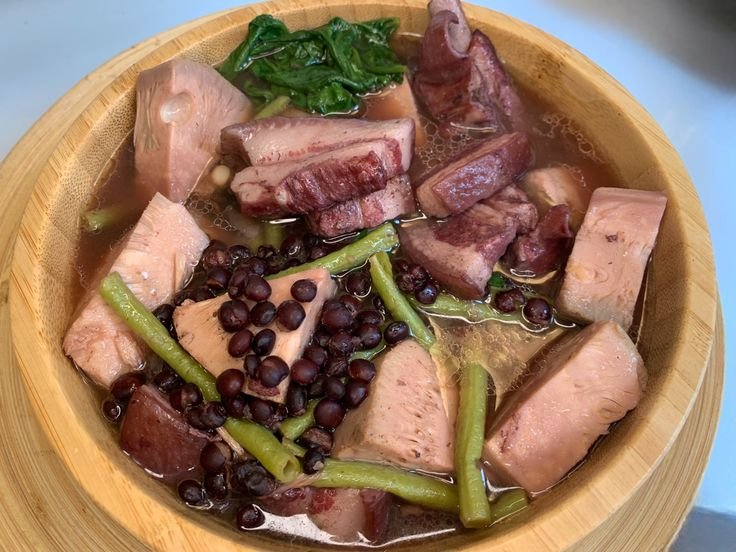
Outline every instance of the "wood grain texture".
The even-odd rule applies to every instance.
[[[276,13],[291,27],[315,26],[336,15],[355,20],[390,15],[400,15],[403,29],[421,33],[427,21],[423,0],[400,0],[351,3],[291,0],[233,10],[185,25],[142,44],[102,67],[74,88],[33,127],[0,167],[2,274],[0,293],[4,345],[1,378],[4,446],[0,458],[0,527],[11,549],[57,550],[228,549],[236,546],[283,551],[297,547],[255,536],[238,534],[213,518],[188,512],[168,490],[146,476],[118,450],[113,435],[98,412],[97,399],[61,353],[60,343],[73,308],[68,291],[75,276],[72,260],[79,236],[78,219],[111,155],[132,126],[134,118],[134,83],[138,71],[179,55],[211,63],[219,62],[240,39],[248,22],[259,13]],[[470,21],[490,35],[518,81],[537,90],[582,127],[600,157],[611,160],[622,180],[637,188],[666,190],[669,202],[651,271],[652,291],[648,296],[641,348],[651,374],[648,394],[638,409],[623,422],[570,481],[542,498],[526,516],[490,531],[459,536],[421,548],[439,550],[463,546],[468,549],[533,550],[573,548],[577,550],[662,548],[674,534],[693,498],[709,452],[719,408],[723,369],[722,342],[717,341],[717,298],[711,246],[702,210],[682,163],[650,116],[609,76],[577,52],[536,29],[495,12],[467,6]],[[10,275],[10,250],[22,215]]]

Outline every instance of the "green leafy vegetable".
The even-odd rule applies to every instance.
[[[355,112],[361,107],[360,94],[376,92],[393,82],[401,83],[405,69],[389,45],[389,39],[399,26],[398,18],[386,18],[352,24],[340,18],[335,18],[323,26],[314,29],[290,32],[282,22],[269,15],[260,15],[250,23],[247,38],[233,51],[220,68],[221,74],[241,88],[250,97],[269,103],[279,96],[288,96],[294,105],[306,111],[324,114]]]

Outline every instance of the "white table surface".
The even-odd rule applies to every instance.
[[[736,268],[733,240],[736,235],[736,11],[736,2],[714,0],[546,0],[475,0],[479,4],[512,15],[553,34],[582,52],[619,80],[656,119],[683,158],[700,195],[711,228],[728,342],[736,336],[736,292],[731,279]],[[128,0],[121,2],[86,0],[0,0],[0,159],[4,157],[32,123],[81,78],[107,60],[145,38],[205,14],[243,4],[235,0]],[[736,456],[736,385],[732,370],[727,376],[726,392],[719,431],[713,454],[698,499],[698,506],[736,515],[736,471],[733,467]],[[734,354],[728,350],[727,366],[733,366]]]

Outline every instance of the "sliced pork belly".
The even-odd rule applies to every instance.
[[[548,210],[540,220],[536,227],[529,233],[517,237],[510,250],[506,260],[507,264],[516,271],[539,275],[547,273],[561,266],[569,252],[574,235],[570,228],[570,213],[567,205],[556,205]]]
[[[186,301],[174,311],[173,318],[180,344],[206,369],[216,377],[229,368],[242,369],[243,359],[230,356],[227,347],[231,334],[222,329],[217,316],[219,309],[223,302],[230,300],[229,295],[225,294],[215,298],[199,302]],[[276,335],[275,345],[271,354],[280,357],[290,366],[300,358],[316,327],[323,304],[335,294],[337,287],[326,269],[317,268],[270,280],[272,292],[269,300],[277,306],[285,300],[292,298],[290,289],[293,283],[300,279],[312,279],[317,285],[317,294],[311,302],[302,304],[306,315],[304,320],[297,330],[285,331],[278,328],[275,322],[266,327],[272,329]],[[265,388],[255,381],[247,381],[245,393],[280,403],[284,403],[289,381],[287,377],[279,386],[272,388]],[[254,334],[262,328],[251,327]],[[247,301],[250,307],[253,302]]]
[[[286,517],[294,515],[307,514],[310,520],[320,529],[328,533],[338,542],[356,542],[361,536],[371,542],[381,542],[386,535],[390,518],[392,499],[391,495],[383,491],[368,489],[330,488],[298,487],[279,492],[262,500],[262,506],[270,513]]]
[[[429,353],[414,340],[405,340],[378,358],[376,362],[377,374],[372,382],[370,395],[359,408],[348,412],[342,424],[335,430],[333,454],[336,458],[384,462],[408,468],[446,473],[453,472],[453,431],[444,408],[436,367]]]
[[[418,221],[401,227],[399,233],[402,250],[412,261],[424,267],[441,284],[460,297],[472,299],[482,298],[486,293],[486,285],[495,264],[504,253],[519,232],[531,230],[537,223],[536,209],[516,186],[511,185],[492,197],[477,204],[462,214],[453,216],[443,223],[426,220]]]
[[[168,399],[151,385],[145,385],[136,389],[131,398],[121,427],[120,438],[121,448],[137,463],[153,475],[174,483],[188,475],[194,476],[199,469],[199,461],[201,452],[211,439],[208,435],[188,425],[183,415],[171,406]]]
[[[616,188],[599,188],[594,191],[582,225],[576,237],[572,252],[566,266],[564,279],[556,303],[562,313],[575,319],[589,322],[601,320],[613,320],[627,330],[631,325],[634,311],[648,260],[654,246],[667,200],[664,193]]]
[[[158,191],[173,201],[184,202],[201,176],[216,160],[221,128],[245,121],[253,115],[253,108],[247,97],[210,66],[185,59],[176,59],[142,72],[137,81],[137,112],[134,134],[136,174],[139,184],[152,193]]]
[[[569,168],[565,167],[550,167],[530,171],[520,180],[519,185],[527,194],[538,210],[540,216],[544,215],[550,208],[556,205],[567,205],[570,213],[570,228],[575,231],[579,229],[590,200],[591,190],[584,183],[577,180]]]
[[[261,218],[271,218],[293,214],[301,214],[329,208],[337,204],[383,189],[389,180],[406,172],[402,159],[405,153],[395,140],[377,140],[350,145],[314,156],[304,160],[286,161],[271,165],[251,166],[236,174],[230,186],[238,199],[242,213]]]
[[[489,464],[489,476],[496,485],[518,485],[530,492],[541,492],[553,485],[583,459],[594,442],[608,431],[610,424],[620,419],[640,402],[646,383],[646,371],[641,357],[625,331],[614,322],[597,322],[587,327],[554,350],[542,361],[541,369],[510,398],[496,415],[484,448],[483,457]]]
[[[272,117],[222,129],[221,137],[223,153],[238,156],[255,166],[268,165],[290,161],[304,160],[320,153],[332,151],[353,144],[385,140],[397,143],[401,154],[400,163],[406,173],[411,163],[415,126],[415,121],[407,118],[373,122],[356,119],[319,117],[315,118],[302,118]]]
[[[517,179],[525,172],[532,160],[532,153],[528,138],[525,133],[512,133],[490,140],[485,141],[474,147],[461,153],[448,163],[429,173],[418,185],[416,190],[417,200],[425,213],[434,217],[442,217],[463,212],[480,200],[488,198]]]
[[[377,191],[357,199],[342,203],[326,210],[311,212],[307,217],[307,221],[313,233],[321,236],[332,237],[362,229],[374,227],[386,221],[416,210],[413,190],[408,175],[401,175],[390,180],[387,184],[385,189]]]
[[[119,254],[110,267],[108,273],[118,272],[126,284],[140,301],[151,310],[170,301],[173,296],[188,280],[209,239],[200,229],[184,206],[171,202],[161,195],[156,194],[127,238]],[[147,349],[103,300],[96,287],[87,293],[64,339],[63,349],[86,374],[99,384],[108,387],[119,375],[142,367],[148,353]]]

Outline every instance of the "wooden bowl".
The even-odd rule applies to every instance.
[[[99,413],[98,398],[62,354],[61,341],[74,307],[70,291],[77,276],[73,263],[80,234],[77,214],[84,210],[99,178],[135,120],[134,87],[138,72],[180,55],[213,64],[219,62],[242,38],[248,22],[259,13],[271,13],[283,19],[290,28],[313,27],[335,16],[358,20],[392,15],[401,17],[401,30],[422,33],[428,20],[424,0],[394,0],[349,2],[309,0],[266,3],[211,16],[145,43],[94,74],[91,85],[78,87],[60,104],[79,114],[65,133],[22,168],[18,161],[33,156],[30,148],[9,157],[16,175],[39,175],[21,223],[12,266],[10,301],[13,345],[29,399],[50,443],[40,451],[52,458],[18,460],[45,485],[30,484],[22,504],[37,517],[50,520],[50,529],[44,526],[44,542],[76,543],[83,548],[130,549],[304,549],[255,534],[241,535],[213,517],[187,510],[169,489],[150,478],[119,451],[115,436]],[[681,162],[658,126],[617,82],[576,51],[535,28],[495,12],[468,5],[466,9],[471,24],[490,35],[517,82],[534,89],[572,119],[591,140],[599,156],[612,162],[622,182],[634,188],[666,191],[669,200],[651,269],[641,346],[651,379],[644,401],[615,430],[569,480],[540,499],[525,515],[487,531],[469,532],[422,546],[423,550],[478,549],[493,545],[501,550],[596,549],[603,543],[667,543],[686,509],[704,468],[691,457],[707,455],[713,430],[712,418],[690,416],[713,353],[717,315],[717,297],[711,246],[701,206]],[[653,482],[667,481],[659,463],[671,474],[686,468],[685,499],[658,500],[650,493]],[[41,472],[46,464],[53,466],[55,480],[69,495],[70,517],[44,510],[51,504],[42,493],[56,496]],[[653,518],[640,504],[671,520],[657,542],[644,520]],[[53,120],[43,119],[49,136],[53,137],[66,112],[56,107]],[[719,405],[719,366],[709,384],[711,404]],[[14,529],[17,542],[43,542]],[[679,456],[667,456],[676,441]],[[35,129],[36,143],[41,144],[41,129]],[[60,470],[55,458],[60,458],[66,470]],[[687,433],[677,440],[687,421]],[[704,408],[702,395],[696,415]],[[21,418],[16,424],[32,424]]]

